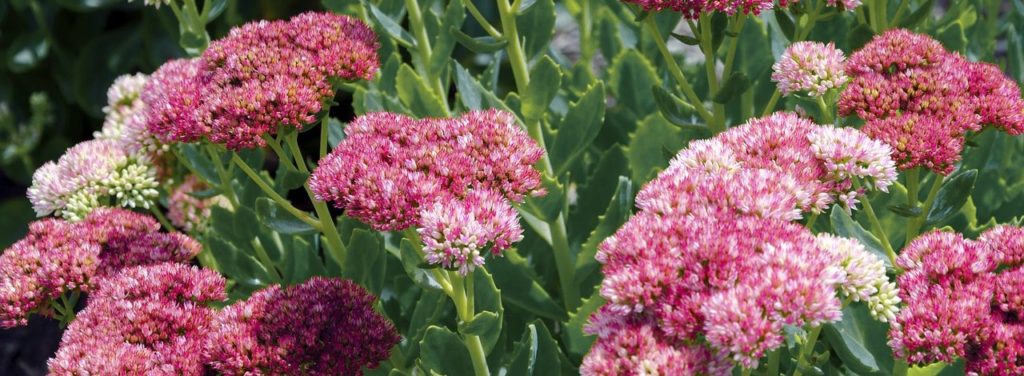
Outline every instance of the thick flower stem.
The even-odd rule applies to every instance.
[[[445,116],[450,116],[450,112],[448,102],[448,93],[441,81],[440,75],[436,75],[429,72],[429,65],[432,58],[432,52],[430,43],[423,20],[421,9],[417,0],[407,0],[405,1],[409,19],[409,25],[416,39],[416,44],[417,52],[420,56],[420,74],[422,78],[429,81],[442,104],[442,110]]]
[[[240,204],[237,196],[232,185],[232,181],[229,174],[222,164],[219,152],[214,145],[206,144],[205,148],[214,166],[220,181],[220,189],[225,195],[232,206],[232,208],[238,208]]]
[[[922,212],[921,216],[912,219],[908,225],[906,237],[906,243],[908,243],[914,239],[920,232],[935,201],[938,192],[941,187],[945,177],[941,175],[936,175],[926,199],[922,206]]]
[[[908,373],[909,366],[907,362],[901,359],[896,359],[893,366],[892,376],[906,376]]]
[[[764,376],[775,376],[779,375],[779,370],[780,362],[781,354],[780,356],[781,349],[775,349],[769,353],[765,372]]]
[[[320,230],[324,235],[327,242],[332,251],[335,258],[340,264],[344,262],[347,251],[346,247],[341,239],[335,223],[334,219],[324,201],[317,199],[306,181],[304,188],[309,198],[313,205],[320,223]],[[293,155],[296,165],[300,171],[307,174],[310,172],[305,162],[297,141],[298,132],[293,131],[285,135],[286,142]]]
[[[830,125],[834,124],[834,117],[829,106],[825,102],[823,96],[818,96],[816,101],[819,108],[819,110],[822,114],[823,118],[822,119],[823,123]]]
[[[566,235],[565,215],[561,212],[554,221],[548,223],[552,240],[551,245],[553,250],[565,307],[569,311],[574,311],[580,300],[578,287],[575,283],[575,264]],[[508,41],[507,50],[518,93],[524,93],[530,82],[528,70],[528,63],[521,45],[515,20],[515,11],[513,5],[506,0],[497,0],[503,34]],[[526,125],[529,134],[537,143],[540,147],[546,150],[543,131],[539,121],[531,121]],[[547,176],[554,177],[555,171],[546,153],[538,163]]]
[[[872,233],[878,237],[882,244],[891,262],[895,265],[896,259],[896,254],[883,227],[877,217],[870,201],[866,196],[864,199],[862,207],[867,215],[872,228]],[[860,191],[862,186],[858,179],[853,179],[854,188]]]
[[[716,51],[712,39],[712,28],[711,15],[705,12],[700,15],[699,24],[699,32],[696,28],[693,31],[695,35],[699,35],[701,49],[705,58],[705,67],[709,89],[708,93],[713,96],[716,95],[720,88],[716,71]],[[710,124],[710,128],[716,133],[724,131],[724,105],[719,103],[713,103],[713,109],[714,121]]]
[[[669,72],[672,76],[690,104],[695,108],[701,118],[710,126],[714,126],[714,115],[708,111],[686,78],[683,72],[673,56],[667,48],[666,41],[659,31],[655,22],[654,17],[647,17],[644,22],[649,31],[654,37],[654,41],[668,66]],[[716,134],[723,129],[717,129],[712,129]]]
[[[812,352],[815,346],[822,327],[822,325],[818,325],[808,332],[807,339],[801,349],[797,359],[797,364],[793,372],[793,376],[801,376],[802,374],[801,369],[808,366],[808,359]]]
[[[154,215],[165,229],[169,232],[178,232],[176,228],[173,226],[160,209],[158,205],[154,204],[149,207],[150,212]]]
[[[301,221],[319,230],[321,229],[321,224],[316,220],[312,218],[306,213],[293,206],[290,202],[275,191],[247,164],[239,158],[237,154],[232,154],[232,162],[236,164],[266,195],[291,214]]]
[[[460,321],[464,322],[468,322],[472,320],[474,316],[473,297],[474,292],[473,287],[473,278],[472,274],[467,277],[460,276],[456,273],[448,273],[454,292],[450,295],[456,305],[457,311]],[[476,376],[489,376],[490,374],[486,361],[486,354],[479,336],[475,335],[467,335],[463,334],[463,340],[472,360],[473,365]]]

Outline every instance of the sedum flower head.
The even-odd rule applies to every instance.
[[[697,346],[677,346],[674,341],[661,335],[655,326],[647,323],[622,323],[613,336],[600,336],[595,342],[580,368],[580,374],[587,376],[650,375],[689,375],[698,374],[702,368],[707,367],[711,356],[708,350]]]
[[[673,213],[712,216],[723,215],[727,213],[737,213],[789,221],[801,218],[801,204],[809,194],[789,175],[763,169],[742,169],[735,172],[724,172],[716,174],[708,174],[701,171],[681,168],[670,168],[644,187],[637,195],[637,207],[643,210],[659,213]]]
[[[190,233],[200,233],[204,231],[213,206],[225,204],[225,198],[219,195],[207,198],[200,198],[193,195],[206,190],[210,188],[195,175],[189,175],[171,193],[168,198],[168,218],[174,226]]]
[[[450,269],[456,269],[464,276],[469,274],[478,266],[483,266],[484,256],[489,248],[491,253],[498,255],[523,237],[517,213],[503,196],[488,190],[472,190],[462,199],[451,197],[445,198],[423,209],[420,214],[418,233],[423,240],[427,262]]]
[[[37,214],[43,216],[54,213],[71,220],[79,220],[93,210],[108,203],[115,206],[148,208],[152,201],[158,195],[155,169],[148,164],[148,160],[130,155],[113,140],[89,140],[70,148],[57,162],[47,162],[34,173],[32,186],[28,189],[28,196]]]
[[[417,224],[420,211],[447,196],[463,197],[469,189],[491,190],[512,201],[521,201],[525,195],[541,194],[540,173],[533,166],[545,152],[520,127],[511,113],[498,110],[470,111],[458,118],[434,118],[418,120],[394,113],[371,113],[356,118],[346,128],[346,138],[327,156],[322,159],[310,179],[309,186],[318,199],[330,202],[347,213],[379,230],[401,230]]]
[[[224,374],[243,374],[253,370],[260,370],[266,374],[361,375],[363,367],[374,368],[389,355],[391,347],[398,343],[400,339],[392,324],[373,309],[374,296],[349,280],[314,277],[304,283],[284,288],[275,285],[256,292],[250,298],[227,307],[216,315],[202,357],[214,369]]]
[[[214,311],[206,304],[226,299],[225,280],[213,271],[179,264],[166,263],[158,265],[137,267],[124,270],[115,277],[103,279],[97,291],[90,295],[89,304],[66,329],[56,356],[48,361],[51,374],[58,375],[103,374],[202,374],[204,368],[199,355],[210,332]]]
[[[97,209],[80,221],[74,222],[52,218],[33,222],[26,237],[10,247],[0,257],[0,326],[7,327],[26,325],[29,314],[36,313],[49,314],[47,303],[66,293],[79,291],[91,292],[98,279],[117,275],[122,270],[133,266],[166,263],[185,263],[199,253],[201,246],[195,240],[180,234],[159,233],[159,224],[151,217],[121,209]]]
[[[702,13],[722,12],[731,15],[741,12],[749,14],[757,15],[764,11],[770,10],[775,7],[784,8],[797,1],[787,0],[781,0],[777,2],[773,0],[622,0],[626,3],[637,4],[646,11],[655,11],[670,10],[681,13],[688,19],[698,19]],[[840,2],[836,0],[828,0],[827,5],[835,7],[841,5],[847,10],[851,10],[860,5],[861,0],[844,0]]]
[[[152,108],[148,121],[149,130],[165,141],[190,142],[205,138],[234,150],[265,146],[264,136],[273,136],[281,126],[300,129],[306,124],[314,122],[334,95],[334,84],[341,80],[370,79],[379,67],[376,36],[368,26],[356,19],[347,16],[327,13],[305,13],[286,21],[256,21],[231,30],[227,36],[211,43],[208,49],[198,59],[171,61],[153,75],[155,94],[143,96],[147,106]]]
[[[834,253],[839,261],[838,265],[845,275],[842,282],[837,286],[841,297],[855,301],[862,301],[866,303],[872,316],[879,321],[886,322],[894,318],[898,311],[900,302],[896,285],[888,280],[886,273],[884,261],[877,255],[870,252],[857,240],[835,236],[827,233],[817,234],[817,244],[823,251]]]
[[[818,42],[801,41],[792,44],[773,65],[772,80],[778,83],[778,89],[784,96],[797,92],[805,92],[813,96],[823,96],[828,90],[841,88],[848,79],[844,71],[844,54],[836,48],[833,43],[825,44]]]
[[[896,164],[892,157],[893,151],[887,144],[870,138],[862,132],[853,128],[838,128],[830,126],[819,126],[808,135],[813,153],[824,164],[826,171],[826,179],[837,183],[836,190],[851,189],[850,185],[853,180],[861,181],[873,188],[884,192],[888,192],[888,188],[897,178]],[[848,208],[852,208],[859,192],[851,190],[840,197],[846,197],[845,203]]]

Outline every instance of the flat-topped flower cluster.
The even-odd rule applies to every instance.
[[[899,301],[894,295],[895,286],[886,278],[883,261],[854,240],[814,234],[795,222],[805,212],[819,213],[844,195],[843,202],[854,202],[865,186],[884,190],[895,181],[895,166],[888,147],[853,129],[817,125],[792,113],[778,113],[731,129],[709,140],[696,141],[679,153],[666,170],[637,194],[638,213],[601,245],[596,259],[603,264],[604,279],[600,292],[608,303],[591,320],[588,330],[599,337],[580,369],[586,375],[631,374],[641,369],[660,374],[725,374],[735,365],[755,369],[759,358],[784,343],[783,326],[812,327],[841,319],[841,298],[867,302],[875,316],[883,321],[893,318]]]

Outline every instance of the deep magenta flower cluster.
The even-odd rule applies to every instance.
[[[791,221],[801,218],[802,211],[822,211],[832,203],[836,194],[850,189],[851,179],[858,178],[882,190],[895,180],[895,167],[885,146],[852,129],[849,134],[835,128],[817,125],[790,113],[780,113],[730,129],[712,139],[694,142],[675,157],[668,168],[637,194],[638,212],[617,232],[602,243],[596,256],[605,276],[599,291],[608,303],[591,320],[587,330],[599,337],[582,366],[583,375],[661,374],[725,374],[734,364],[753,369],[764,354],[784,343],[784,326],[815,326],[841,318],[839,292],[869,302],[886,281],[882,263],[862,249],[838,239],[819,240],[809,230]],[[893,312],[887,307],[878,307],[880,317],[887,318]],[[843,249],[826,249],[818,244],[843,245]]]
[[[987,63],[971,62],[959,54],[946,51],[941,44],[928,36],[900,29],[884,32],[851,56],[846,64],[846,73],[853,78],[839,101],[839,112],[844,115],[855,114],[866,122],[862,129],[867,134],[892,146],[901,170],[922,166],[942,174],[949,174],[960,159],[967,131],[979,131],[985,126],[992,126],[1014,135],[1024,132],[1024,104],[1019,87],[995,66]]]
[[[258,291],[246,300],[228,306],[215,317],[203,356],[211,367],[226,375],[258,374],[361,375],[363,367],[373,368],[389,356],[390,348],[399,342],[400,338],[391,323],[373,310],[374,296],[349,280],[314,277],[302,284],[283,288],[274,286]]]
[[[764,11],[770,10],[775,7],[784,8],[799,0],[779,0],[776,5],[776,0],[622,0],[627,3],[637,4],[646,11],[661,11],[666,9],[681,13],[688,19],[698,19],[702,13],[722,12],[732,15],[738,12],[757,15]],[[848,10],[852,10],[861,4],[861,0],[827,0],[829,6],[837,7],[841,5]]]
[[[94,293],[90,294],[87,307],[80,312],[64,334],[57,354],[48,363],[52,375],[116,374],[125,375],[202,375],[204,365],[200,356],[215,312],[207,303],[225,300],[225,280],[214,271],[175,263],[164,263],[156,265],[129,268],[112,277],[102,279]]]
[[[59,219],[45,219],[31,223],[27,236],[5,250],[0,259],[0,327],[24,326],[32,313],[50,314],[48,303],[64,294],[76,291],[89,292],[100,278],[110,277],[131,266],[187,261],[199,253],[201,247],[198,242],[184,235],[158,232],[159,224],[151,217],[120,209],[97,209],[80,222],[71,222]]]
[[[235,150],[266,145],[263,136],[275,134],[281,125],[300,129],[306,124],[314,122],[334,95],[334,85],[339,80],[371,79],[379,67],[376,36],[370,28],[359,20],[347,16],[328,13],[304,13],[286,21],[257,21],[232,29],[228,36],[213,42],[201,57],[191,60],[177,60],[168,62],[153,74],[142,95],[147,109],[147,120],[150,131],[166,142],[194,142],[204,137]]]
[[[432,118],[417,120],[403,115],[383,112],[366,114],[355,119],[346,128],[346,138],[330,154],[323,158],[309,180],[309,186],[319,200],[331,202],[347,214],[383,231],[395,231],[417,225],[428,261],[466,274],[481,264],[488,247],[495,255],[521,239],[522,233],[516,213],[508,201],[521,202],[526,196],[543,194],[540,172],[532,166],[544,155],[544,150],[521,128],[513,114],[494,109],[483,111],[472,111],[456,118]]]
[[[1001,225],[986,232],[977,240],[964,239],[957,233],[935,231],[922,235],[909,244],[896,261],[906,272],[898,278],[901,298],[907,305],[896,317],[890,331],[890,343],[896,355],[914,364],[924,364],[941,361],[950,363],[963,357],[968,373],[983,375],[1024,375],[1024,265],[1024,228]]]

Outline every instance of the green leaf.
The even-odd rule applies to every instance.
[[[499,339],[503,325],[504,316],[504,309],[501,303],[502,295],[501,291],[497,288],[491,275],[483,268],[478,268],[470,275],[465,278],[474,278],[473,292],[475,299],[475,310],[478,312],[491,312],[498,316],[497,325],[491,327],[491,331],[481,334],[480,337],[486,353],[490,353]]]
[[[522,208],[546,222],[550,222],[556,219],[565,206],[565,193],[564,186],[559,182],[545,175],[542,178],[542,183],[547,193],[545,196],[537,197],[527,197]]]
[[[910,15],[899,21],[899,27],[914,30],[918,26],[931,15],[934,6],[935,0],[928,0],[920,6],[912,13]]]
[[[242,252],[239,248],[220,237],[216,235],[210,235],[204,239],[206,244],[221,270],[219,271],[237,282],[253,289],[265,286],[272,280],[267,270],[261,265],[251,256]]]
[[[629,177],[619,176],[617,187],[605,212],[599,219],[599,223],[581,247],[575,266],[576,272],[575,276],[577,285],[581,284],[597,274],[600,267],[594,257],[601,242],[606,238],[611,235],[628,220],[632,213],[634,197],[634,189]]]
[[[679,127],[675,126],[657,114],[653,114],[640,122],[631,137],[629,146],[626,151],[632,175],[631,180],[636,184],[644,184],[653,177],[657,171],[667,166],[670,158],[666,157],[664,150],[674,153],[683,148],[686,142],[686,138],[683,132]]]
[[[904,203],[905,204],[889,205],[887,208],[892,212],[903,217],[912,218],[920,216],[923,214],[922,208],[918,206],[914,206],[912,207]]]
[[[520,12],[516,17],[516,21],[517,28],[520,32],[519,36],[523,39],[523,48],[526,60],[530,61],[547,50],[548,46],[554,35],[556,16],[556,10],[553,0],[537,0],[536,3],[530,6],[524,11]]]
[[[189,56],[199,56],[209,45],[210,39],[208,34],[205,30],[193,31],[187,28],[180,28],[179,44]]]
[[[1013,25],[1009,25],[1007,35],[1007,63],[1006,70],[1009,76],[1019,82],[1024,81],[1024,40],[1017,29]]]
[[[399,22],[383,12],[371,2],[367,1],[363,1],[364,7],[369,8],[370,12],[370,15],[385,32],[387,34],[403,46],[411,48],[416,46],[415,39],[401,26]]]
[[[265,197],[261,197],[256,200],[255,205],[257,217],[259,221],[271,229],[282,234],[310,234],[318,231],[316,228],[296,218],[289,213],[272,200]]]
[[[695,109],[693,105],[676,97],[660,86],[653,86],[652,89],[654,99],[660,112],[665,119],[674,124],[682,126],[689,126],[693,125],[692,114]]]
[[[584,333],[583,328],[587,323],[591,314],[595,312],[604,305],[605,301],[599,293],[595,293],[583,302],[576,312],[570,314],[570,320],[566,323],[564,336],[567,350],[573,355],[580,357],[586,354],[589,350],[596,337]]]
[[[507,111],[511,111],[506,105],[489,90],[487,89],[462,66],[458,62],[454,62],[456,86],[460,100],[467,109],[475,110],[491,108],[501,109]]]
[[[926,218],[925,225],[929,226],[937,224],[947,219],[957,212],[964,205],[971,194],[977,177],[977,170],[971,169],[972,170],[961,171],[955,174],[942,183],[931,209]]]
[[[792,42],[795,38],[796,30],[795,24],[792,18],[788,14],[788,13],[781,9],[776,9],[772,12],[774,13],[774,17],[780,29],[786,38],[787,39]]]
[[[48,56],[49,48],[49,44],[42,33],[24,33],[17,36],[7,50],[7,66],[10,71],[14,73],[21,73],[32,69]]]
[[[474,52],[482,54],[490,54],[502,50],[507,45],[508,41],[503,39],[499,40],[489,36],[477,37],[474,38],[453,27],[450,30],[455,38],[461,45]]]
[[[61,7],[80,12],[87,12],[112,6],[121,2],[118,0],[58,0],[56,1]]]
[[[337,119],[333,118],[329,118],[327,123],[328,129],[328,143],[331,149],[335,148],[339,143],[345,139],[345,134],[344,130],[346,125]]]
[[[684,35],[676,33],[672,33],[671,36],[682,43],[693,46],[699,45],[700,41],[696,38],[691,36]]]
[[[501,322],[500,324],[498,315],[492,312],[485,311],[477,314],[468,322],[463,322],[459,323],[459,332],[463,335],[472,335],[481,336],[495,332],[500,332]]]
[[[374,294],[379,295],[383,287],[386,270],[386,256],[376,233],[361,229],[355,229],[346,247],[348,251],[342,266],[343,274],[348,278],[358,283]]]
[[[428,272],[419,267],[422,261],[418,251],[411,241],[407,239],[403,239],[400,243],[400,251],[403,268],[416,285],[424,288],[435,289],[441,288],[430,276]]]
[[[548,106],[555,97],[560,87],[562,74],[558,66],[550,57],[544,56],[538,60],[530,71],[530,82],[523,94],[522,111],[525,121],[530,122],[539,120],[547,110]]]
[[[192,168],[188,169],[193,171],[201,178],[208,183],[215,186],[219,186],[220,181],[212,161],[204,154],[199,149],[199,145],[193,144],[179,143],[178,145],[181,157],[184,157],[183,162]]]
[[[295,169],[288,168],[286,164],[281,164],[275,177],[275,190],[281,193],[285,193],[303,186],[309,177],[309,173],[300,171]]]
[[[724,104],[729,102],[734,98],[738,97],[750,88],[752,81],[744,72],[736,71],[726,80],[715,94],[712,100],[717,103]]]
[[[569,108],[559,125],[555,141],[549,151],[549,156],[554,167],[556,175],[560,175],[568,169],[573,161],[588,147],[597,136],[603,124],[605,112],[604,86],[601,82],[589,88],[576,103],[570,103]]]
[[[657,74],[651,62],[636,49],[626,49],[613,59],[612,65],[608,68],[609,76],[609,89],[614,94],[619,106],[623,106],[639,117],[645,116],[656,110],[655,99],[648,95],[652,86],[662,86]]]
[[[858,50],[871,40],[873,38],[874,34],[870,27],[865,24],[859,24],[851,30],[847,37],[847,45],[850,50]]]
[[[403,64],[398,72],[396,83],[399,98],[403,104],[411,110],[415,116],[422,117],[440,117],[444,116],[443,105],[441,101],[429,88],[424,79],[417,75],[409,65]]]
[[[852,319],[837,322],[824,324],[823,333],[825,338],[842,361],[844,366],[855,372],[862,374],[871,374],[879,371],[880,369],[873,355],[866,349],[864,339],[862,334],[857,328]]]
[[[568,317],[560,305],[556,303],[538,282],[538,278],[528,264],[526,259],[522,258],[515,250],[506,250],[502,257],[496,257],[487,261],[487,268],[493,275],[496,286],[510,286],[503,290],[502,298],[503,302],[510,304],[542,317],[558,321],[565,321]]]
[[[880,240],[871,233],[866,230],[849,215],[843,208],[838,205],[834,205],[830,217],[833,230],[836,235],[849,238],[856,239],[862,243],[866,249],[870,251],[883,260],[887,267],[891,269],[892,265],[883,245]]]
[[[421,356],[420,361],[426,369],[445,375],[473,375],[474,372],[471,359],[467,350],[462,341],[456,334],[445,328],[437,326],[431,326],[426,329],[425,334],[419,344]]]
[[[456,45],[456,37],[452,31],[461,27],[465,17],[465,10],[462,1],[450,1],[446,7],[445,12],[442,18],[443,25],[441,25],[432,45],[431,59],[428,63],[428,70],[432,77],[441,77],[444,73]]]
[[[561,370],[560,349],[543,322],[538,320],[528,324],[521,340],[516,343],[512,361],[508,365],[509,375],[560,375]]]
[[[960,21],[956,21],[942,29],[939,30],[936,39],[940,41],[948,50],[961,52],[965,49],[967,42],[967,38],[963,26]]]

